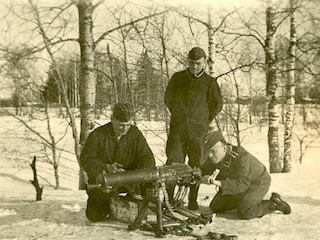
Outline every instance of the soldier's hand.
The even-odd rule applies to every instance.
[[[112,173],[123,172],[126,170],[124,169],[122,164],[115,162],[111,164],[110,163],[107,167],[106,166],[108,173]]]
[[[208,185],[212,184],[221,186],[220,181],[217,181],[216,178],[220,171],[221,170],[217,169],[211,174],[213,175],[206,175],[202,177],[200,181],[202,181],[200,182]]]
[[[212,183],[210,183],[211,175],[206,175],[204,176],[200,179],[200,180],[201,183],[209,185]]]

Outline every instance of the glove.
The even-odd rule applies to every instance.
[[[106,170],[108,173],[112,173],[123,172],[126,170],[124,169],[122,164],[115,162],[111,164],[109,164],[106,166]]]

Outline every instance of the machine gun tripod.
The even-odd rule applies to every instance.
[[[87,185],[88,189],[99,188],[108,193],[113,191],[117,192],[118,188],[123,186],[142,185],[146,187],[144,196],[142,198],[139,211],[134,221],[128,226],[129,230],[135,230],[141,228],[146,228],[151,231],[155,232],[156,236],[161,237],[168,233],[177,233],[177,228],[180,235],[192,231],[191,224],[205,224],[211,221],[211,214],[198,214],[183,208],[183,200],[190,186],[196,184],[201,177],[201,173],[200,169],[192,169],[189,165],[183,164],[175,164],[173,165],[167,165],[148,169],[134,170],[116,173],[104,173],[98,176],[95,185]],[[173,200],[170,204],[168,193],[166,187],[167,184],[176,185],[178,188]],[[142,223],[148,216],[148,209],[156,214],[156,222],[146,221],[142,227]]]

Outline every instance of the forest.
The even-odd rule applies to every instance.
[[[292,140],[296,137],[300,144],[300,162],[308,145],[320,136],[318,115],[320,108],[320,45],[319,20],[316,0],[257,1],[238,1],[236,5],[228,1],[144,1],[62,0],[56,1],[34,0],[1,1],[0,84],[1,117],[9,116],[16,120],[28,135],[20,138],[27,137],[40,144],[42,154],[53,167],[56,178],[56,188],[59,188],[58,173],[60,152],[64,149],[58,146],[59,142],[68,135],[72,136],[74,157],[79,161],[82,145],[101,117],[109,116],[111,107],[118,101],[128,101],[135,111],[134,122],[151,121],[162,123],[168,132],[169,113],[164,104],[163,95],[172,74],[187,67],[186,55],[193,46],[201,46],[207,53],[207,72],[216,78],[221,88],[225,107],[211,125],[227,133],[230,141],[242,145],[242,132],[257,126],[267,126],[270,173],[292,172]],[[306,142],[306,136],[297,136],[293,131],[294,124],[299,124],[313,132],[312,139]],[[66,130],[59,136],[55,136],[52,117],[59,117]],[[79,189],[83,187],[84,172],[79,173]],[[37,128],[39,121],[47,127],[45,132]]]

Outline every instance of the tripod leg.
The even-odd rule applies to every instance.
[[[157,237],[163,237],[164,233],[163,227],[163,223],[162,208],[162,201],[161,201],[159,188],[157,188],[156,196],[156,200],[157,216],[157,226],[156,233]]]
[[[131,232],[131,230],[135,230],[139,228],[141,225],[142,220],[146,215],[148,211],[148,201],[145,197],[143,200],[143,202],[141,208],[141,209],[138,214],[134,222],[130,225],[129,226],[128,228]]]

